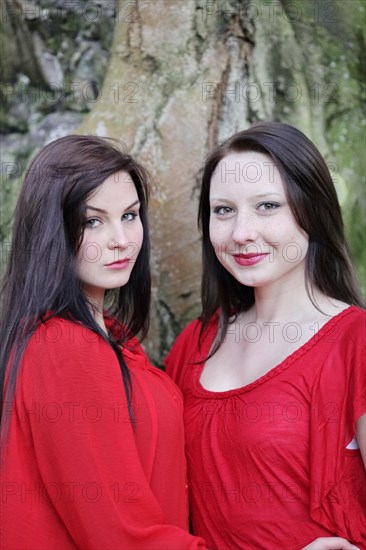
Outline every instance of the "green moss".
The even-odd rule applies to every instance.
[[[28,126],[26,120],[21,120],[10,114],[7,109],[4,108],[4,106],[0,106],[0,133],[5,134],[12,132],[21,133],[26,133],[28,130]]]
[[[317,144],[330,166],[341,203],[351,254],[359,273],[362,287],[366,291],[366,235],[364,222],[365,204],[365,190],[363,185],[365,170],[365,116],[364,109],[366,76],[364,59],[365,41],[365,5],[363,0],[348,0],[344,2],[321,3],[311,0],[306,3],[292,0],[281,0],[285,12],[297,3],[302,13],[301,19],[292,18],[291,22],[297,42],[301,49],[301,69],[304,73],[308,96],[310,101],[311,127],[307,133]],[[288,82],[299,77],[297,71],[283,71],[280,58],[276,63],[274,54],[270,60],[275,62],[273,75],[278,74]],[[284,29],[279,33],[280,45],[276,49],[281,52],[282,41],[289,36],[287,25],[283,23]],[[282,107],[286,108],[286,98],[280,96],[275,110],[278,114]],[[288,105],[290,111],[286,116],[290,122],[295,106]],[[299,119],[298,126],[304,129],[303,120]],[[291,55],[294,67],[295,51]]]

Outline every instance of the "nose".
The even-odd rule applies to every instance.
[[[129,242],[125,231],[122,223],[120,221],[118,224],[114,225],[111,229],[108,244],[108,248],[112,249],[120,249],[122,250],[126,248]]]
[[[258,237],[259,235],[256,221],[251,214],[247,215],[241,214],[236,217],[232,232],[232,237],[233,241],[239,244],[245,244],[254,242],[258,242]]]

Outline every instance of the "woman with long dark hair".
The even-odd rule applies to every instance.
[[[209,155],[204,171],[199,208],[199,219],[203,240],[202,317],[188,326],[178,338],[167,360],[168,371],[181,388],[185,399],[185,425],[193,532],[205,537],[210,550],[262,548],[296,550],[317,539],[309,548],[345,548],[348,543],[335,540],[333,536],[343,537],[366,550],[365,493],[366,430],[365,316],[364,305],[348,254],[337,195],[326,163],[311,141],[298,130],[286,124],[262,122],[231,137]]]
[[[16,209],[11,254],[4,282],[1,327],[1,357],[0,361],[2,406],[1,446],[1,547],[5,549],[181,549],[205,548],[204,540],[188,535],[186,471],[181,396],[173,382],[163,373],[150,365],[135,336],[146,334],[150,299],[149,243],[147,216],[149,178],[144,169],[115,142],[90,136],[68,136],[48,144],[36,156],[27,170]]]

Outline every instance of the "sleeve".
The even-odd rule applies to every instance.
[[[53,493],[52,503],[63,523],[78,547],[93,550],[102,548],[148,550],[155,548],[162,550],[205,549],[204,541],[175,526],[166,524],[160,507],[144,474],[135,444],[133,428],[129,420],[127,405],[120,372],[113,353],[105,342],[91,332],[74,325],[72,335],[68,325],[50,321],[45,335],[40,331],[29,343],[23,360],[21,382],[21,394],[25,407],[30,410],[38,407],[39,414],[32,417],[30,427],[38,465],[45,488]],[[54,496],[55,488],[63,488],[58,498]]]
[[[364,331],[364,336],[363,340],[355,343],[357,353],[354,359],[353,364],[350,388],[351,392],[350,407],[350,424],[354,434],[355,426],[358,419],[366,413],[366,345],[365,341],[366,329],[366,323],[363,323],[360,328]]]
[[[319,371],[313,389],[311,423],[310,427],[311,443],[310,466],[311,494],[311,514],[312,518],[336,534],[366,548],[366,518],[364,512],[366,504],[366,476],[359,451],[346,448],[355,435],[355,424],[359,417],[366,412],[365,389],[366,383],[365,360],[366,356],[365,333],[365,315],[363,311],[348,327],[333,325],[328,334],[328,342],[330,349],[326,362]],[[349,483],[353,486],[350,492]]]
[[[164,361],[164,365],[167,373],[182,390],[183,386],[185,367],[189,361],[196,361],[201,359],[198,355],[198,343],[200,328],[200,324],[197,320],[190,323],[180,334],[175,341],[169,353]]]

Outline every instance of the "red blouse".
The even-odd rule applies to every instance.
[[[193,532],[204,537],[210,550],[260,549],[273,550],[298,550],[318,537],[327,536],[345,537],[362,549],[366,549],[366,483],[365,471],[359,450],[348,447],[355,434],[355,422],[366,410],[365,333],[365,312],[355,307],[349,307],[328,322],[304,345],[259,379],[241,388],[220,392],[206,391],[199,382],[204,363],[194,363],[207,357],[216,331],[217,319],[213,320],[201,350],[198,349],[199,321],[192,322],[178,338],[167,359],[168,372],[181,388],[185,401],[185,425]]]
[[[135,340],[134,347],[122,350],[132,376],[132,402],[136,422],[135,431],[131,424],[118,360],[109,345],[93,332],[74,323],[55,318],[37,329],[26,348],[17,384],[14,404],[5,406],[5,414],[10,416],[9,432],[2,453],[1,476],[1,524],[0,547],[5,550],[67,550],[71,549],[142,550],[205,549],[204,540],[188,535],[188,510],[181,394],[167,375],[150,365],[140,345]]]

